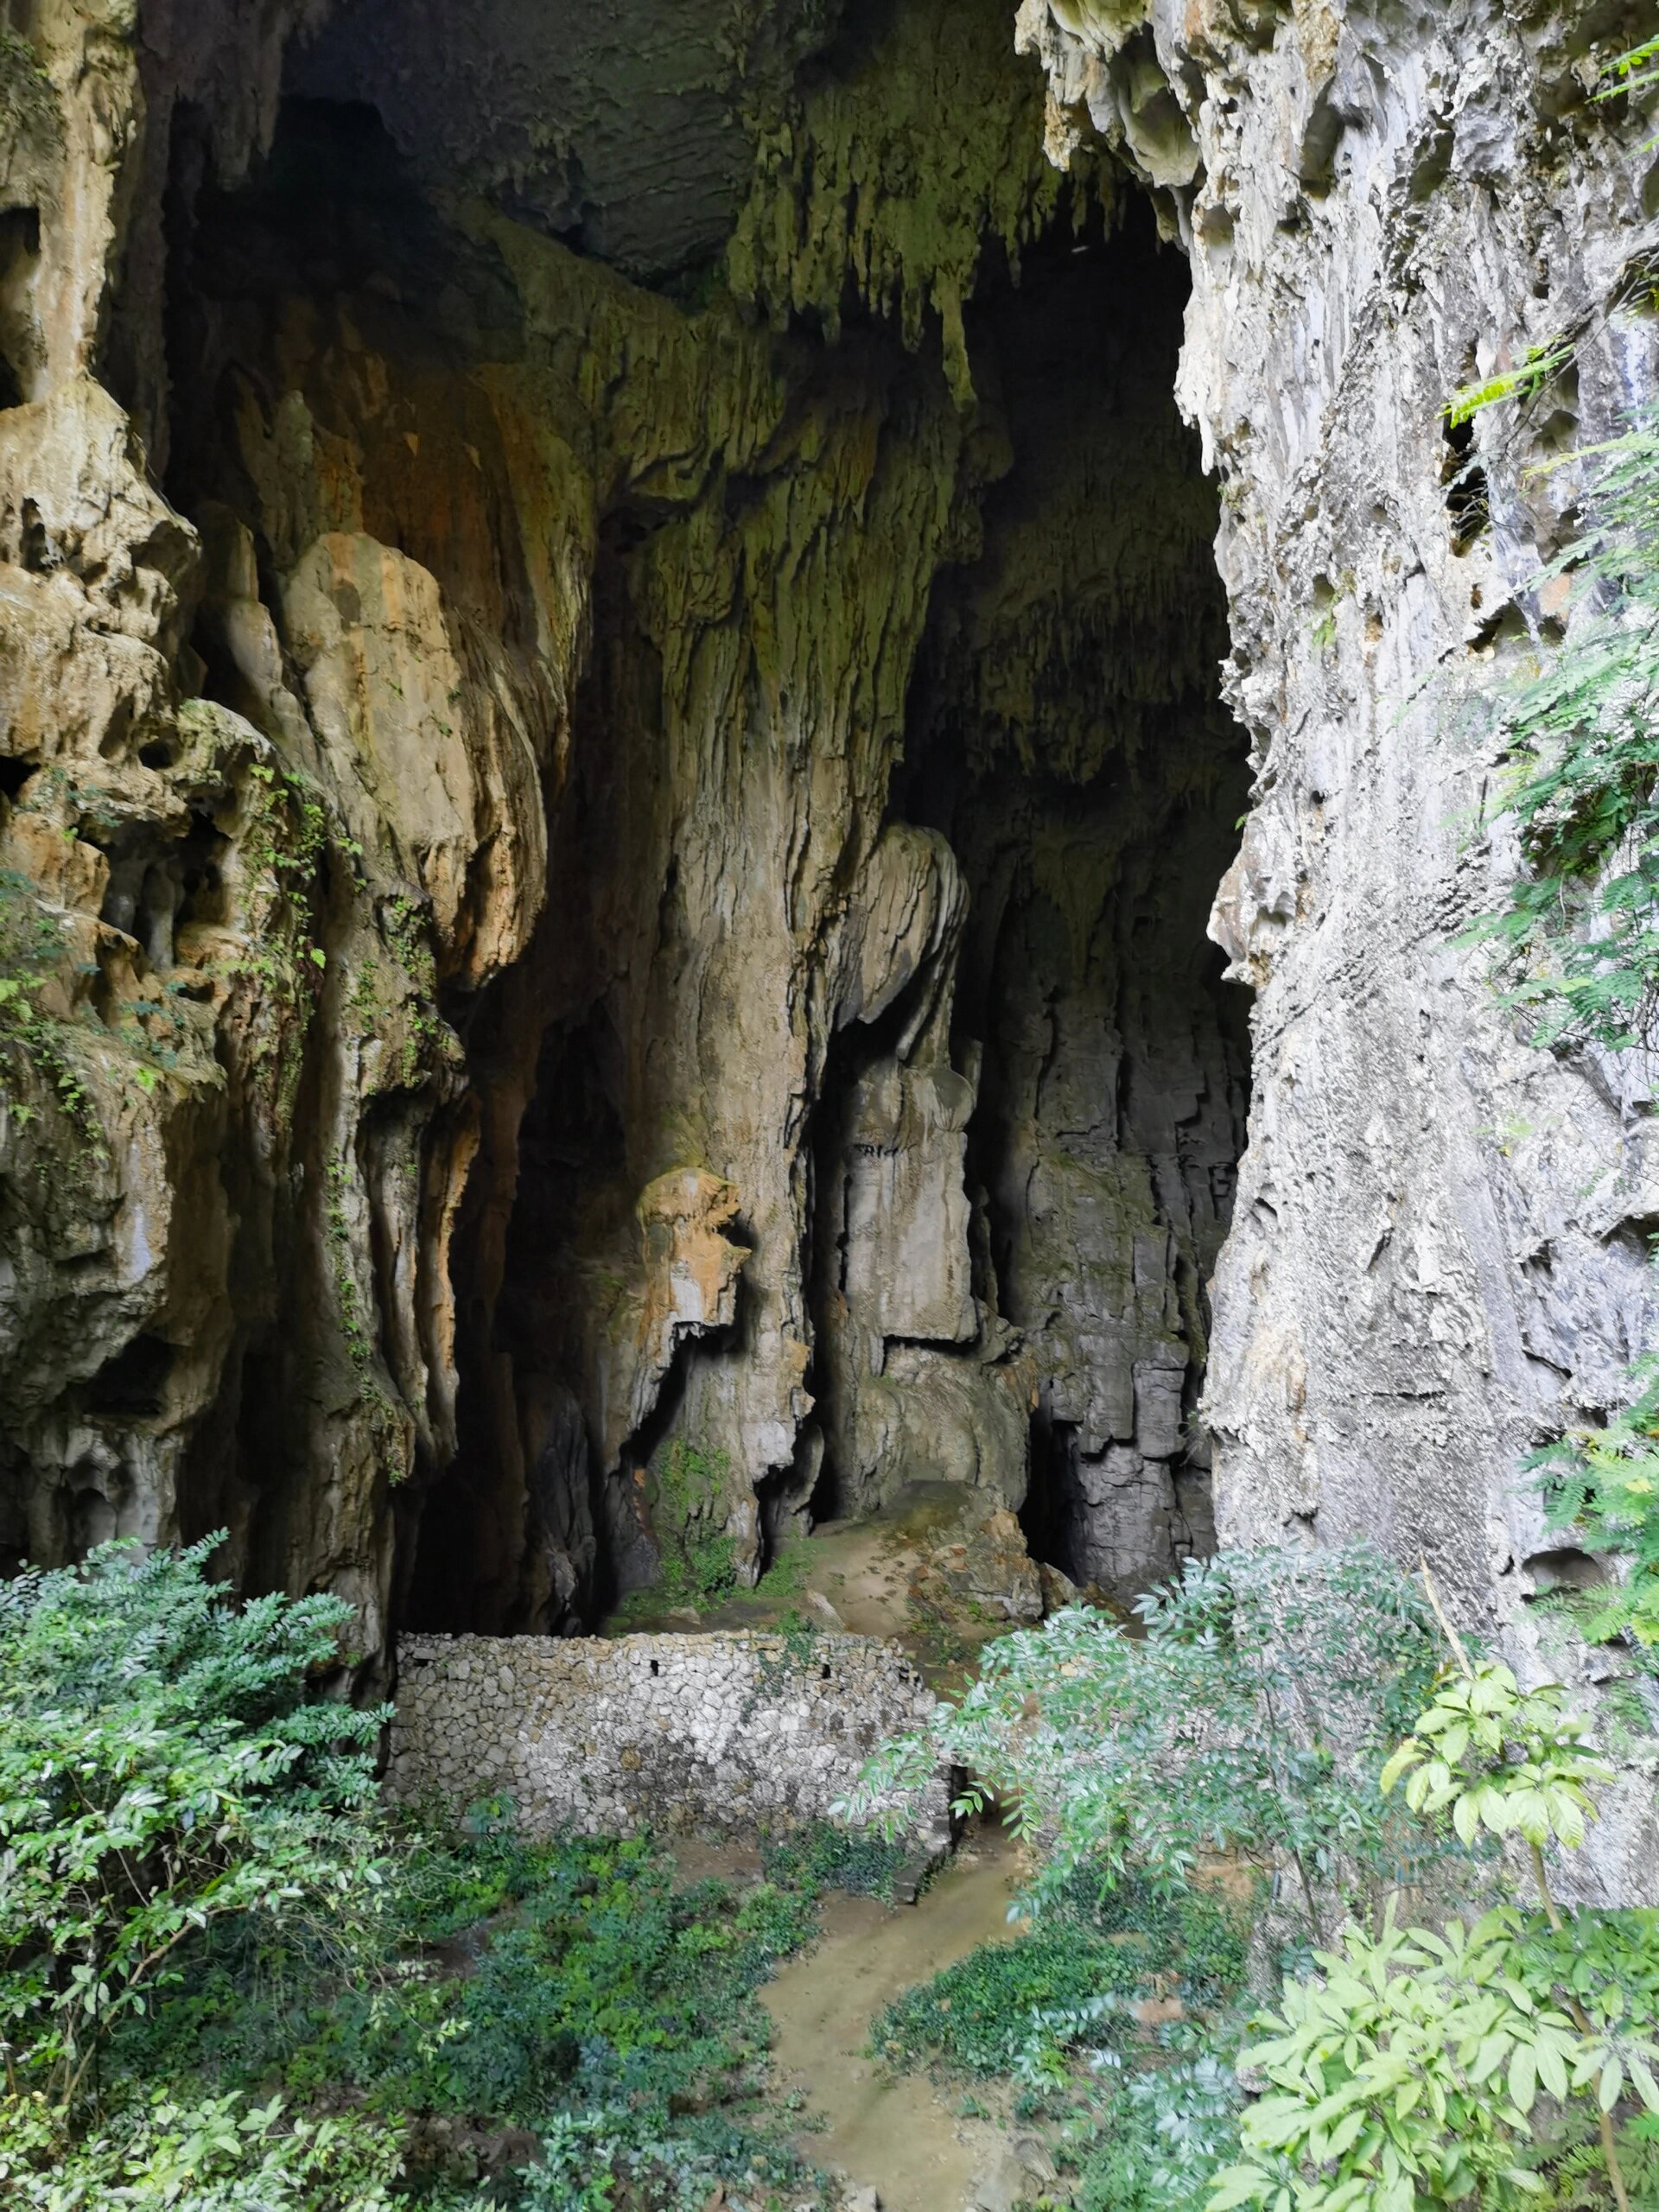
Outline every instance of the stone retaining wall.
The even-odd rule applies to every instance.
[[[630,1833],[646,1827],[751,1835],[825,1817],[879,1744],[925,1719],[936,1700],[898,1647],[845,1633],[798,1638],[756,1634],[632,1635],[620,1639],[405,1636],[398,1640],[398,1688],[387,1789],[402,1800],[433,1795],[455,1806],[502,1792],[513,1797],[526,1832]],[[912,1801],[911,1834],[928,1850],[949,1845],[949,1771],[942,1768]]]

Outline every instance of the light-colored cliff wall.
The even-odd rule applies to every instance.
[[[1500,767],[1465,700],[1536,648],[1543,608],[1527,586],[1564,539],[1586,448],[1654,390],[1659,331],[1637,275],[1656,247],[1651,117],[1588,98],[1632,23],[1600,5],[1066,7],[1027,4],[1020,30],[1049,69],[1051,144],[1103,132],[1153,181],[1194,270],[1179,388],[1222,483],[1221,559],[1234,633],[1228,696],[1251,734],[1255,802],[1211,924],[1239,976],[1255,986],[1252,1117],[1237,1210],[1218,1276],[1206,1414],[1217,1440],[1220,1528],[1230,1541],[1372,1534],[1408,1561],[1426,1549],[1471,1615],[1518,1623],[1541,1540],[1516,1463],[1564,1413],[1605,1407],[1651,1310],[1645,1239],[1654,1215],[1652,1123],[1643,1071],[1534,1052],[1457,933],[1507,882],[1514,852],[1482,826]],[[1474,444],[1491,522],[1471,532],[1441,412],[1452,391],[1563,337],[1576,340],[1576,365],[1527,400],[1478,416]]]

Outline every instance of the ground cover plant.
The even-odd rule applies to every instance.
[[[1160,1890],[1182,1891],[1204,1859],[1224,1852],[1268,1878],[1287,1872],[1293,1892],[1284,1901],[1310,1942],[1334,1928],[1349,1904],[1405,1878],[1424,1841],[1420,1828],[1378,1801],[1374,1779],[1382,1754],[1422,1703],[1437,1657],[1426,1603],[1377,1552],[1355,1548],[1230,1554],[1187,1564],[1178,1580],[1138,1601],[1139,1635],[1080,1606],[985,1647],[976,1678],[955,1703],[938,1706],[931,1728],[888,1748],[844,1810],[864,1818],[881,1789],[916,1783],[940,1759],[974,1776],[963,1809],[997,1796],[1024,1834],[1042,1843],[1035,1901],[1062,1892],[1082,1869],[1103,1890],[1131,1876]]]
[[[1078,1611],[989,1649],[983,1678],[938,1713],[921,1743],[978,1767],[967,1802],[1003,1797],[1039,1856],[1028,1935],[973,1955],[888,2008],[874,2044],[887,2062],[999,2082],[1012,2114],[1046,2128],[1067,2202],[1091,2211],[1421,2212],[1431,2204],[1659,2207],[1659,1914],[1562,1906],[1551,1859],[1580,1844],[1611,1772],[1559,1685],[1523,1691],[1509,1669],[1466,1648],[1433,1601],[1375,1554],[1262,1553],[1196,1567],[1143,1605],[1144,1639]],[[1254,1872],[1249,1965],[1259,1986],[1277,1953],[1279,1995],[1271,2010],[1249,1997],[1237,1874]],[[889,1748],[867,1779],[887,1784],[921,1755],[917,1739]]]
[[[372,1749],[382,1718],[322,1695],[340,1673],[345,1609],[327,1598],[230,1604],[206,1577],[213,1540],[176,1556],[105,1546],[80,1570],[27,1574],[0,1588],[0,2021],[6,2076],[0,2104],[0,2197],[44,2212],[120,2206],[283,2212],[452,2212],[485,2203],[540,2212],[663,2212],[703,2205],[718,2188],[749,2212],[811,2195],[810,2180],[762,2101],[766,2024],[754,1993],[773,1961],[807,1938],[826,1845],[807,1839],[760,1882],[677,1886],[671,1864],[645,1840],[524,1841],[505,1803],[476,1808],[461,1835],[384,1814],[372,1790]]]
[[[1028,1929],[1008,1942],[984,1946],[888,2005],[873,2025],[871,2050],[898,2071],[930,2067],[945,2082],[1001,2085],[1003,2109],[1016,2123],[1041,2129],[1052,2145],[1067,2201],[1085,2212],[1123,2212],[1193,2203],[1193,2191],[1235,2147],[1241,2093],[1230,2066],[1217,2055],[1245,1986],[1247,1916],[1234,1900],[1203,1887],[1166,1896],[1141,1881],[1124,1881],[1105,1894],[1081,1881],[1050,1902]]]

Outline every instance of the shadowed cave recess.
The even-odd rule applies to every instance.
[[[523,791],[494,790],[447,890],[431,854],[455,781],[440,746],[378,924],[412,979],[405,1058],[342,1139],[320,1072],[301,1077],[295,1121],[318,1190],[339,1143],[365,1195],[371,1343],[355,1386],[426,1406],[393,1491],[392,1621],[422,1629],[578,1632],[658,1574],[664,1552],[718,1535],[751,1581],[791,1537],[953,1485],[972,1523],[1014,1514],[1033,1556],[1124,1601],[1213,1541],[1202,1426],[1207,1279],[1226,1229],[1249,1092],[1248,1005],[1205,932],[1249,787],[1243,738],[1218,698],[1226,606],[1211,555],[1215,502],[1173,399],[1186,267],[1127,181],[1033,170],[1017,217],[985,213],[957,317],[938,301],[779,302],[755,213],[799,175],[750,184],[727,110],[673,107],[625,187],[608,140],[532,159],[511,115],[500,146],[454,146],[384,7],[362,4],[292,59],[274,147],[247,179],[222,184],[188,111],[175,118],[168,215],[167,485],[217,564],[194,633],[205,692],[266,727],[238,608],[263,601],[314,709],[327,675],[374,775],[410,781],[373,723],[425,684],[414,739],[494,715],[545,829],[545,868],[524,844]],[[280,1578],[308,1332],[251,1324],[211,1438],[241,1503],[202,1483],[185,1520],[230,1519],[253,1580]],[[805,108],[891,62],[905,10],[779,11],[758,70]],[[1033,162],[1040,95],[995,7],[967,11]],[[399,1224],[442,1217],[442,1281],[413,1294],[426,1319],[400,1350],[398,1270],[420,1271]],[[702,198],[651,170],[664,137],[705,176]],[[490,175],[481,194],[436,181],[448,156]],[[217,860],[204,846],[177,897],[203,904]],[[377,970],[359,954],[335,988],[368,999]],[[441,622],[413,603],[415,567],[436,580]],[[916,159],[950,140],[938,115],[916,126]],[[482,15],[510,44],[518,17],[503,3]],[[576,35],[569,69],[606,69]]]

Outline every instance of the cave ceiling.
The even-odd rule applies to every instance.
[[[749,183],[755,115],[779,98],[801,65],[823,48],[836,31],[841,0],[480,0],[460,9],[450,0],[350,0],[289,63],[285,89],[307,97],[373,105],[394,142],[432,185],[487,196],[504,211],[648,284],[706,265],[723,248]]]

